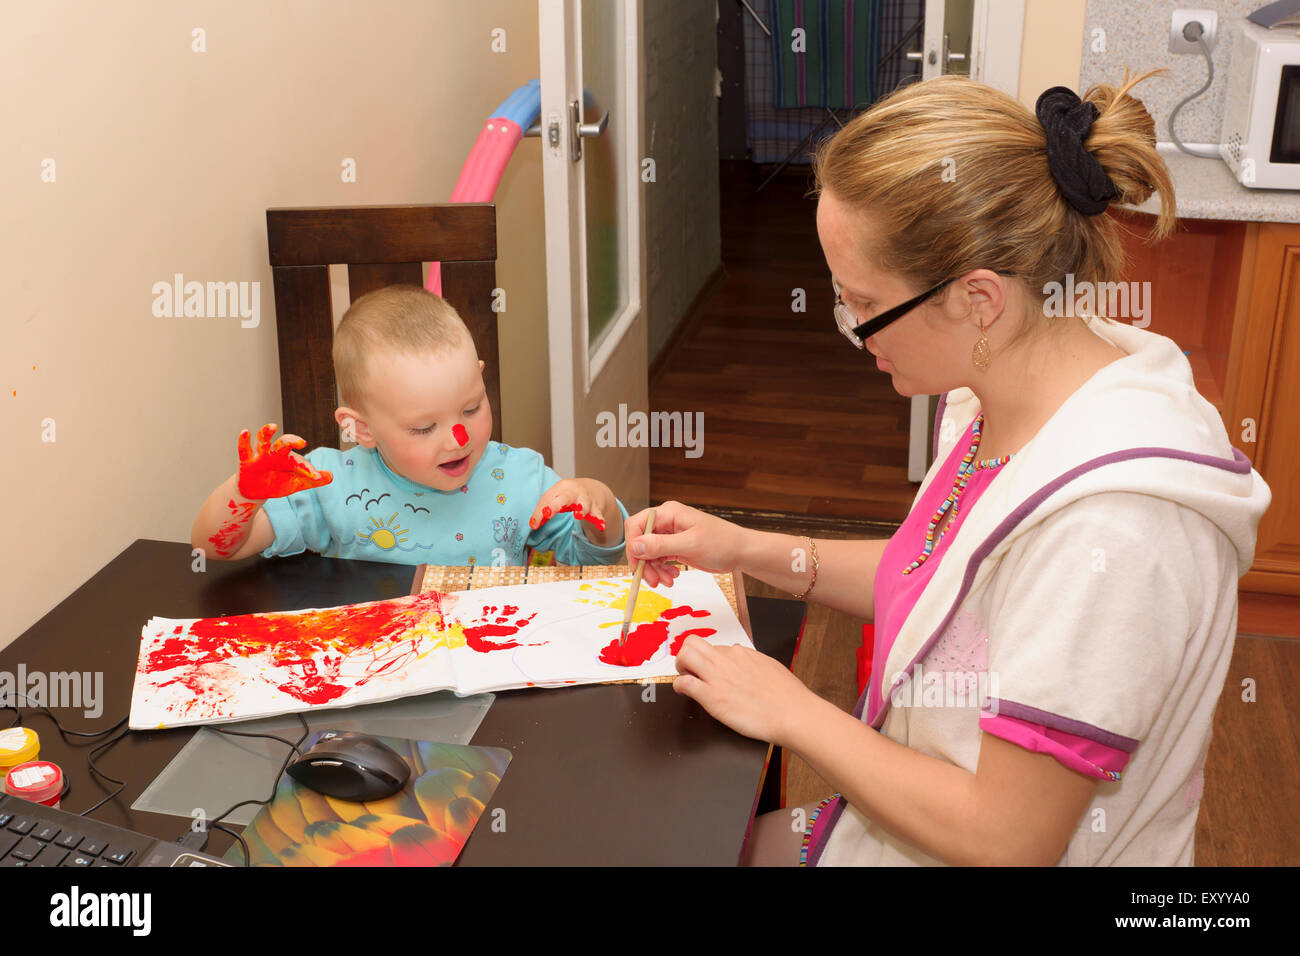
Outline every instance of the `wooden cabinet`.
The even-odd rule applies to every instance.
[[[1112,207],[1108,213],[1121,223],[1128,262],[1123,281],[1151,281],[1150,330],[1171,337],[1188,355],[1199,392],[1218,408],[1233,445],[1241,450],[1271,487],[1272,501],[1259,526],[1254,564],[1241,581],[1241,590],[1300,596],[1300,359],[1300,224],[1180,219],[1175,235],[1151,247],[1142,242],[1155,217]]]

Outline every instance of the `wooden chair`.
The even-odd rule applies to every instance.
[[[421,263],[441,261],[442,295],[465,320],[484,365],[484,382],[494,411],[493,440],[501,439],[497,314],[491,309],[495,284],[496,231],[495,206],[490,203],[267,209],[268,250],[273,277],[282,400],[281,433],[295,433],[306,439],[307,448],[340,445],[340,433],[333,415],[338,403],[332,358],[333,318],[328,266],[347,263],[351,300],[373,290],[396,283],[423,285]]]

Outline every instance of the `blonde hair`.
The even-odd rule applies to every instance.
[[[443,353],[467,342],[473,348],[472,337],[457,311],[442,298],[416,285],[393,285],[369,292],[353,302],[342,318],[334,336],[332,357],[343,403],[358,406],[365,400],[369,357],[383,350],[413,353]]]
[[[1043,295],[1044,286],[1072,272],[1076,282],[1117,282],[1126,262],[1118,224],[1110,215],[1087,216],[1073,208],[1057,186],[1048,165],[1045,130],[1035,114],[1008,94],[958,75],[945,75],[897,89],[820,144],[813,155],[814,193],[828,191],[853,210],[871,218],[878,228],[874,242],[858,236],[859,251],[884,269],[907,278],[920,290],[978,268],[1013,274],[1026,285],[1031,301]],[[1084,142],[1117,188],[1116,203],[1139,204],[1158,190],[1162,208],[1147,242],[1169,236],[1175,221],[1175,197],[1168,169],[1155,149],[1154,121],[1141,102],[1126,93],[1136,84],[1162,69],[1130,77],[1128,70],[1120,88],[1098,83],[1082,97],[1100,110]],[[1021,334],[1049,326],[1045,320],[1027,323]]]

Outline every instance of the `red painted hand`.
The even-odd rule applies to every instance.
[[[563,506],[557,510],[560,512],[573,512],[575,518],[590,522],[598,531],[605,531],[605,523],[603,519],[593,514],[588,514],[584,513],[582,506],[576,503]]]
[[[606,526],[604,520],[597,515],[585,513],[581,504],[573,503],[554,509],[545,505],[541,510],[540,517],[536,516],[530,519],[530,527],[537,528],[544,524],[555,514],[567,512],[572,512],[576,519],[588,521],[599,531],[604,531]]]
[[[306,459],[291,450],[305,446],[305,439],[284,435],[272,444],[271,438],[278,426],[274,424],[268,424],[259,429],[256,452],[252,449],[249,430],[243,430],[239,436],[238,447],[240,466],[238,484],[240,494],[247,498],[257,500],[287,496],[300,491],[325,485],[332,481],[332,472],[316,470]]]

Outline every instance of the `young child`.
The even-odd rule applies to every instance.
[[[607,486],[593,478],[560,479],[537,452],[491,441],[492,416],[473,339],[456,311],[442,299],[415,285],[396,286],[373,291],[352,304],[337,329],[332,352],[343,403],[335,418],[357,447],[344,451],[322,446],[300,457],[305,441],[289,434],[272,442],[275,424],[260,429],[255,449],[246,429],[239,437],[239,470],[215,490],[199,510],[190,541],[213,559],[240,559],[259,552],[268,557],[311,550],[328,556],[404,563],[518,565],[526,563],[528,547],[563,564],[611,564],[623,559],[625,509]]]

